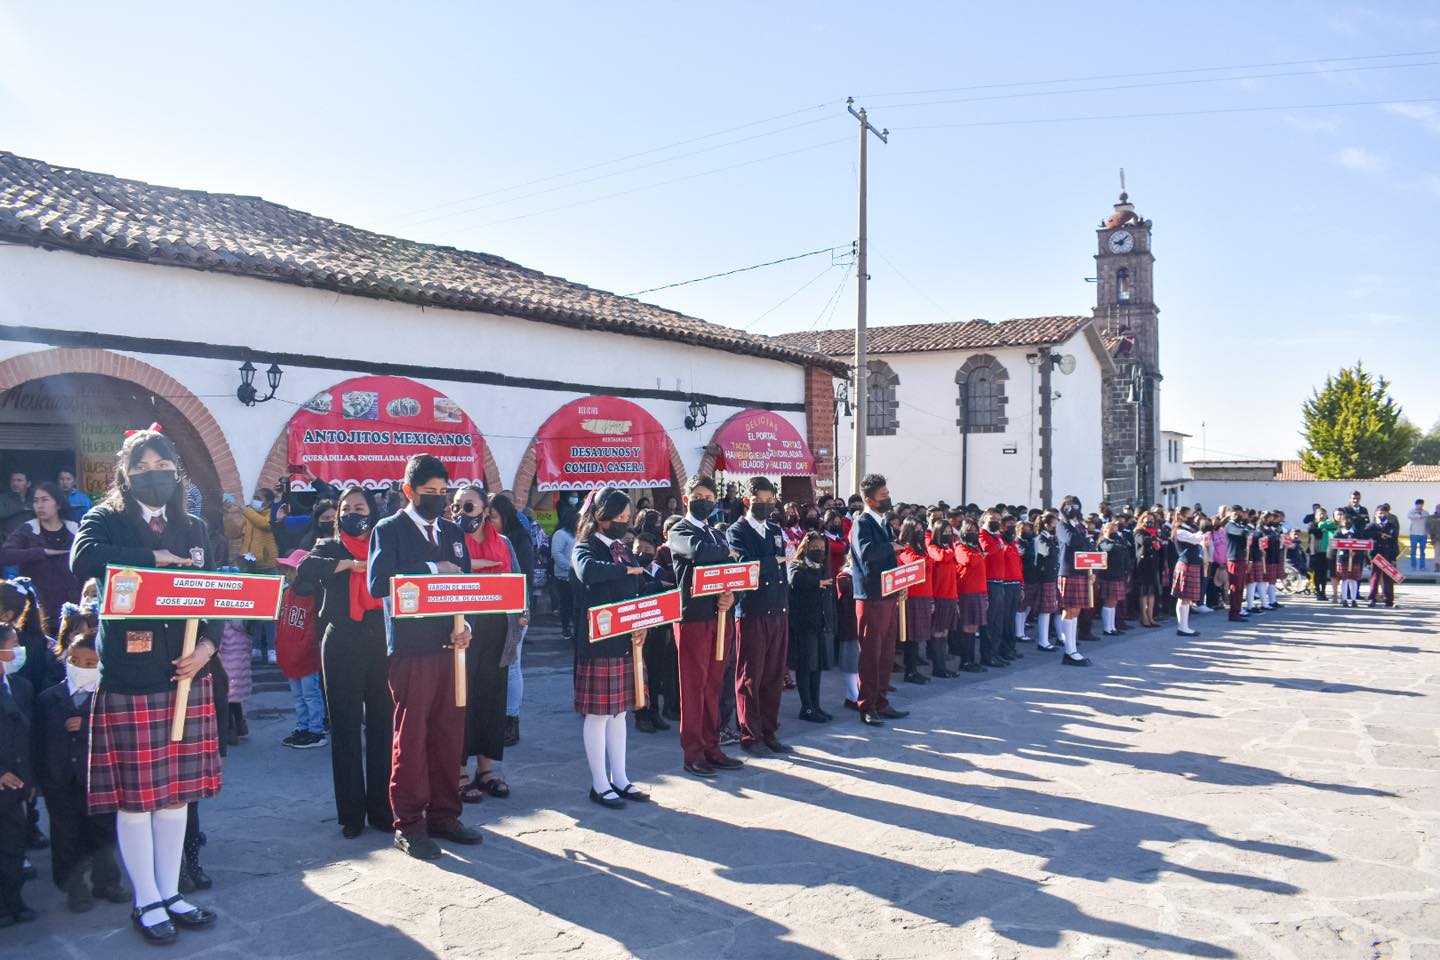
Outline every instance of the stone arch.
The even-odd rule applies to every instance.
[[[978,354],[970,357],[955,374],[955,381],[959,389],[959,396],[955,402],[962,412],[956,424],[969,433],[1004,433],[1008,422],[1005,412],[1008,399],[1005,394],[1005,384],[1009,378],[1008,372],[994,356],[987,354]]]
[[[0,390],[8,390],[34,380],[68,374],[91,374],[129,382],[161,397],[185,419],[208,454],[222,494],[242,495],[242,487],[237,465],[220,426],[204,403],[185,386],[158,368],[129,356],[101,349],[57,347],[22,354],[0,361]],[[210,504],[207,497],[207,508],[218,510],[218,503]]]
[[[900,379],[887,362],[877,359],[867,361],[867,374],[866,385],[867,395],[866,422],[865,427],[867,436],[884,436],[895,435],[898,430],[898,406],[897,389]]]
[[[288,422],[278,435],[269,452],[256,479],[256,489],[266,486],[272,486],[279,479],[288,474],[289,457],[288,452]],[[501,489],[502,478],[490,444],[486,442],[483,446],[483,465],[486,487],[493,492]]]

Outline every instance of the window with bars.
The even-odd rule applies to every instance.
[[[1003,433],[1007,427],[1005,385],[1009,374],[994,356],[982,354],[970,357],[954,377],[960,392],[957,401],[961,414],[957,422],[963,431],[971,433]]]
[[[866,436],[895,435],[898,429],[898,404],[897,395],[898,377],[886,362],[878,360],[870,360],[867,364],[867,413]]]

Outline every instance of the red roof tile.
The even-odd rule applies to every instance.
[[[1366,482],[1440,482],[1440,464],[1408,464],[1398,470],[1387,474],[1367,479]],[[1285,460],[1279,462],[1279,467],[1273,478],[1279,481],[1317,481],[1316,477],[1304,469],[1299,460]]]
[[[1081,316],[1056,316],[1007,320],[999,323],[978,320],[944,323],[868,327],[867,350],[869,354],[884,354],[978,349],[1013,346],[1038,346],[1064,342],[1076,334],[1092,318]],[[851,356],[854,351],[854,332],[851,328],[782,334],[769,338],[791,347],[838,357]]]

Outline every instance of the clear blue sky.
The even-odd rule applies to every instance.
[[[0,4],[0,147],[53,162],[184,187],[253,194],[361,226],[498,254],[541,270],[623,293],[851,241],[855,230],[855,128],[842,103],[854,94],[894,135],[871,151],[871,320],[878,324],[1089,312],[1095,226],[1114,202],[1121,165],[1140,213],[1154,220],[1166,426],[1205,436],[1211,453],[1290,457],[1298,446],[1299,402],[1325,374],[1359,358],[1393,380],[1395,398],[1425,427],[1440,417],[1436,348],[1440,277],[1440,102],[1035,123],[1015,121],[1440,97],[1440,54],[1382,58],[1377,55],[1440,50],[1440,6],[1432,2],[948,3],[828,3],[502,3]],[[766,333],[853,322],[853,273],[831,311],[845,268],[815,258],[651,295],[648,299],[714,321]],[[505,363],[477,353],[478,367]]]

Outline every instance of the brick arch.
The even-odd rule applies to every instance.
[[[272,486],[279,479],[287,475],[289,462],[288,449],[288,421],[286,427],[280,431],[267,456],[256,479],[256,489],[266,486]],[[486,442],[483,446],[483,467],[486,486],[493,491],[497,491],[501,488],[502,478],[490,444]]]
[[[38,350],[0,361],[0,390],[7,390],[37,379],[68,374],[87,374],[104,376],[129,382],[161,397],[186,420],[209,455],[221,492],[240,495],[242,491],[238,467],[221,428],[205,404],[186,387],[156,367],[131,357],[102,349],[61,347]]]
[[[517,469],[513,488],[517,498],[523,500],[528,497],[529,491],[535,480],[537,468],[536,438],[532,437]],[[672,472],[675,479],[675,490],[682,490],[689,478],[678,450],[672,438],[667,433],[666,438]]]
[[[1008,370],[993,355],[977,354],[969,357],[955,375],[959,395],[955,404],[961,409],[956,424],[970,433],[1004,433],[1008,424],[1005,412],[1008,399],[1004,390],[1009,378]],[[967,411],[967,404],[973,404],[975,409]],[[984,389],[983,397],[977,392]]]

